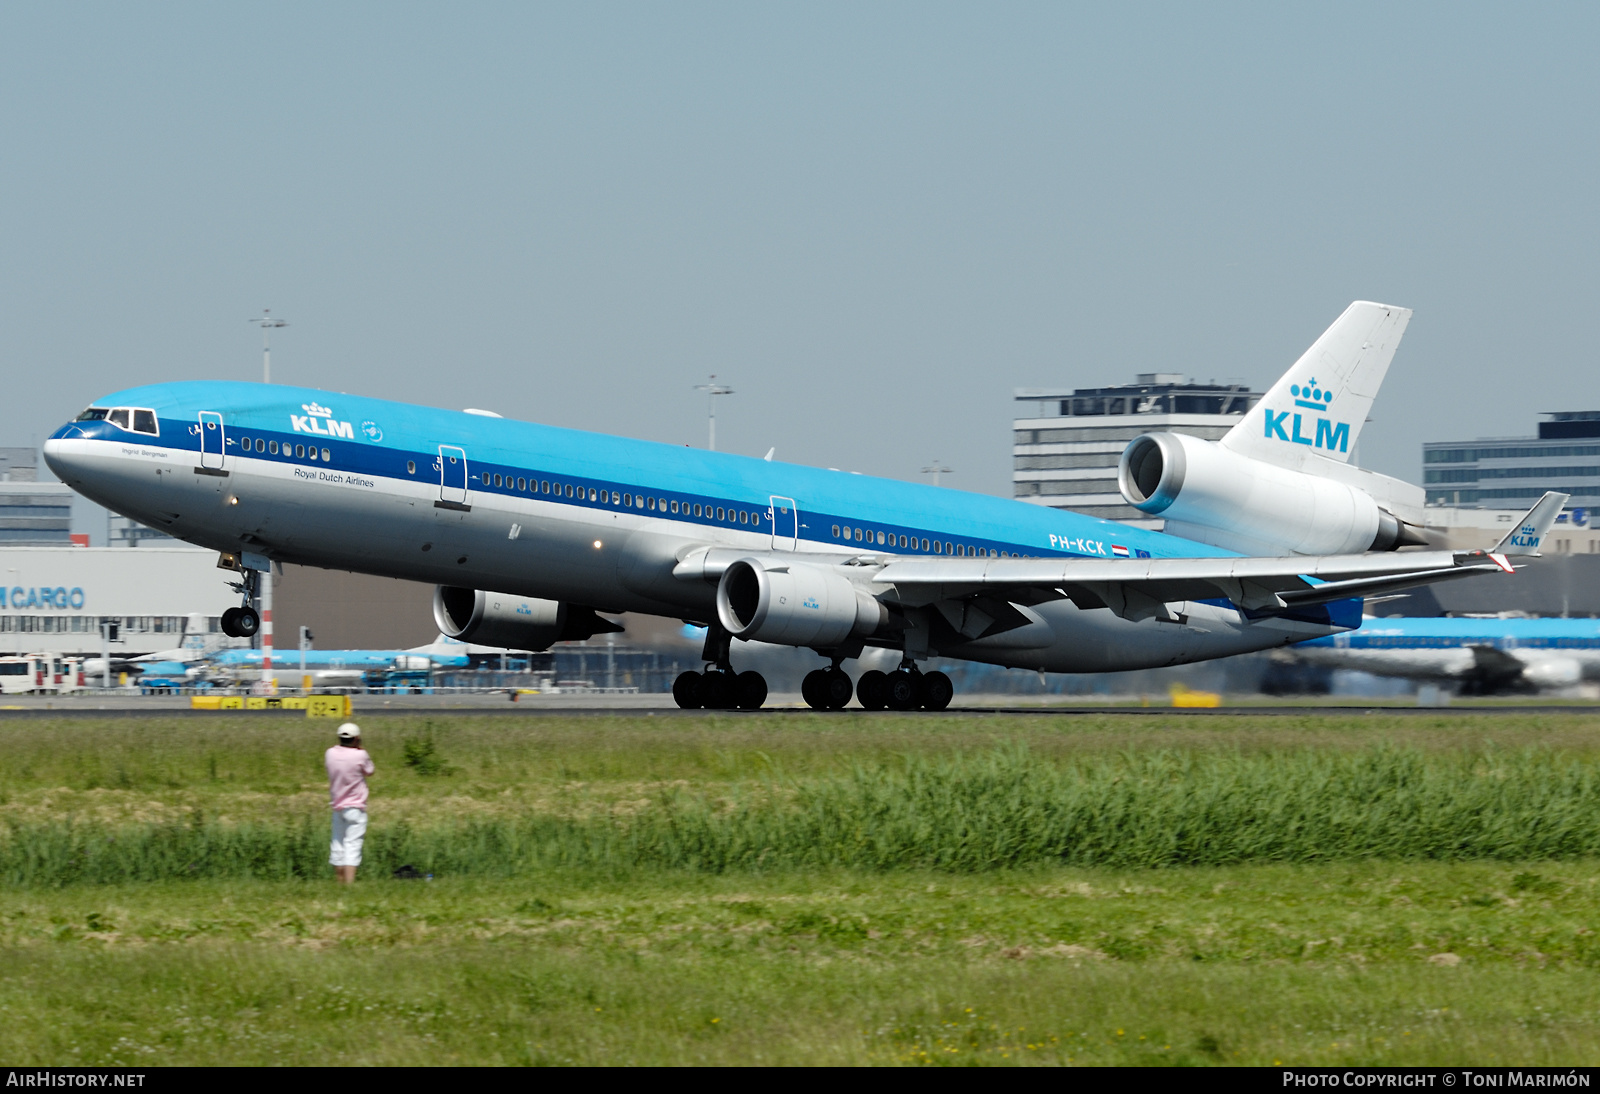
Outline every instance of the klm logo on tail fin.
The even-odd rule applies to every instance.
[[[1542,538],[1537,527],[1531,524],[1525,524],[1509,537],[1508,545],[1535,549],[1539,547]]]
[[[1347,454],[1351,431],[1349,422],[1334,421],[1325,416],[1331,406],[1333,394],[1320,388],[1313,377],[1308,383],[1291,385],[1290,392],[1295,406],[1318,412],[1314,427],[1308,427],[1305,414],[1295,411],[1277,411],[1263,407],[1264,435],[1265,439],[1304,445]],[[1308,428],[1314,429],[1313,433],[1306,433]]]

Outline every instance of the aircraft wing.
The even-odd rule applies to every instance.
[[[1041,600],[1069,598],[1081,608],[1105,607],[1133,619],[1164,614],[1163,604],[1176,601],[1226,599],[1249,611],[1279,612],[1342,599],[1383,594],[1477,572],[1511,569],[1483,552],[1428,551],[1409,553],[1273,558],[1127,559],[1043,559],[917,558],[890,562],[875,577],[875,582],[894,585],[899,602],[914,606],[1002,591],[1011,599]]]
[[[891,560],[875,575],[874,582],[893,585],[897,601],[912,606],[996,593],[1023,604],[1067,597],[1081,608],[1106,608],[1129,619],[1166,616],[1168,602],[1225,598],[1244,610],[1272,614],[1349,598],[1385,595],[1413,587],[1487,571],[1513,572],[1509,556],[1533,556],[1567,497],[1548,492],[1492,551],[1377,552],[1351,555],[1166,559],[1119,558],[1093,559],[920,558]]]

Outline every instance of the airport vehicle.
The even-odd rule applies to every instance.
[[[866,708],[943,708],[952,698],[949,677],[917,666],[934,654],[1044,671],[1099,672],[1179,664],[1277,647],[1359,626],[1362,598],[1484,570],[1513,570],[1509,556],[1533,554],[1566,497],[1548,493],[1492,552],[1421,549],[1422,489],[1351,465],[1348,458],[1411,314],[1408,309],[1360,301],[1350,306],[1221,442],[1162,432],[1136,437],[1121,456],[1120,487],[1131,504],[1168,520],[1164,534],[1000,498],[503,419],[488,410],[448,411],[309,389],[230,382],[178,382],[132,388],[97,401],[45,442],[45,459],[58,478],[105,507],[221,553],[243,601],[222,620],[229,634],[250,635],[260,624],[251,602],[260,572],[279,561],[340,568],[435,583],[434,616],[445,635],[481,645],[532,650],[621,628],[603,613],[640,612],[707,625],[704,672],[680,675],[673,694],[684,707],[761,707],[766,681],[731,665],[732,638],[812,648],[828,661],[804,679],[804,697],[815,709],[839,709],[855,694]],[[870,645],[902,652],[899,670],[850,678],[840,666]]]
[[[1465,692],[1476,694],[1572,687],[1586,681],[1600,680],[1600,620],[1547,618],[1367,618],[1357,630],[1302,642],[1289,649],[1299,661],[1386,676],[1454,682]]]
[[[68,693],[84,686],[84,678],[80,661],[52,653],[38,653],[0,656],[0,694]]]

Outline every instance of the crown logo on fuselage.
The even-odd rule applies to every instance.
[[[314,401],[310,404],[302,404],[302,410],[309,415],[324,417],[332,417],[333,413],[330,409],[323,407]]]

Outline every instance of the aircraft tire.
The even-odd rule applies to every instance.
[[[826,698],[826,685],[827,669],[815,669],[805,675],[802,681],[801,694],[805,703],[814,710],[823,710],[828,709]]]
[[[888,704],[888,676],[879,670],[868,670],[859,677],[856,687],[856,696],[863,709],[875,711],[884,709]]]
[[[737,675],[734,681],[734,688],[738,709],[755,710],[762,707],[768,695],[768,686],[763,676],[756,671],[747,671]]]
[[[260,628],[261,622],[259,614],[253,607],[242,607],[235,610],[239,613],[235,618],[236,637],[250,638],[256,635]]]
[[[819,694],[825,701],[825,708],[832,710],[843,709],[849,702],[855,689],[848,675],[842,669],[832,668],[824,671],[826,677],[819,688]]]
[[[887,675],[883,684],[885,705],[890,709],[898,711],[907,711],[915,709],[919,706],[919,681],[916,675],[907,670],[901,669]]]
[[[715,670],[705,672],[702,678],[701,689],[702,704],[705,709],[714,710],[733,709],[736,705],[736,695],[733,674]]]
[[[938,671],[922,675],[922,708],[931,711],[941,711],[947,708],[953,697],[954,691],[953,684],[947,674]]]
[[[235,638],[243,636],[238,632],[237,618],[240,610],[237,606],[224,610],[220,619],[220,625],[223,632],[226,636]]]
[[[701,695],[701,688],[702,677],[700,673],[687,671],[679,674],[672,686],[672,695],[678,706],[684,709],[698,709],[702,706]]]

